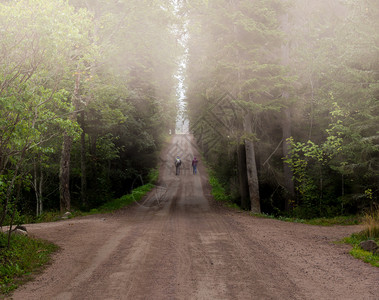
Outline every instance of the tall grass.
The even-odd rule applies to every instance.
[[[368,238],[377,239],[379,238],[379,206],[376,206],[375,208],[370,211],[370,212],[365,214],[363,218],[363,223],[366,227],[362,233],[364,235]]]

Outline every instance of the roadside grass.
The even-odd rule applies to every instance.
[[[290,217],[280,216],[276,216],[263,213],[257,214],[250,213],[251,217],[252,216],[263,218],[269,218],[283,221],[288,222],[300,223],[319,226],[349,225],[357,225],[362,223],[362,217],[354,215],[348,216],[337,216],[330,218],[325,218],[303,219]],[[220,202],[229,207],[239,210],[242,210],[237,204],[231,201],[231,197],[226,193],[225,189],[217,178],[213,170],[208,167],[209,181],[212,188],[211,194],[215,200]]]
[[[211,186],[211,193],[213,197],[216,201],[222,202],[225,205],[232,208],[240,210],[239,206],[231,201],[231,197],[227,194],[223,186],[222,185],[213,173],[212,170],[208,170],[209,176],[209,182]]]
[[[158,181],[159,173],[158,169],[152,169],[148,175],[148,183],[133,189],[131,193],[118,198],[107,202],[101,206],[95,209],[90,210],[90,212],[81,215],[101,214],[113,212],[117,210],[125,207],[130,205],[135,202],[137,202],[143,198],[146,194],[154,188],[154,184]],[[75,217],[75,212],[74,215]]]
[[[91,209],[90,211],[84,211],[73,209],[72,208],[71,215],[67,218],[71,219],[76,217],[83,216],[98,214],[110,213],[127,206],[131,205],[133,202],[141,200],[146,194],[154,188],[154,184],[158,181],[159,173],[159,169],[152,169],[147,176],[148,183],[133,189],[131,193],[123,196],[119,198],[110,200],[99,207]],[[46,212],[43,212],[40,216],[36,217],[26,216],[20,216],[16,223],[21,224],[39,223],[52,222],[62,220],[62,216],[61,212],[57,211],[50,211]]]
[[[358,233],[354,233],[349,237],[343,239],[342,241],[353,246],[352,250],[349,252],[352,256],[376,267],[379,267],[379,251],[375,254],[371,252],[363,250],[360,246],[360,242],[368,240],[374,240],[379,246],[379,207],[375,207],[372,211],[365,214],[362,222],[366,228],[364,230]]]
[[[149,183],[134,189],[131,194],[128,194],[116,199],[114,199],[104,204],[98,208],[94,209],[92,209],[87,213],[83,213],[80,215],[87,215],[107,213],[113,212],[124,207],[128,206],[137,201],[141,200],[143,196],[145,196],[148,192],[152,190],[155,184]]]
[[[91,209],[90,211],[84,211],[72,209],[71,214],[68,218],[70,219],[81,216],[85,216],[89,215],[110,213],[122,208],[130,205],[136,201],[140,200],[154,187],[154,183],[148,183],[132,190],[132,192],[119,198],[110,200],[99,207]],[[17,220],[16,224],[44,223],[47,222],[54,222],[62,220],[62,213],[58,211],[49,211],[47,212],[43,212],[40,216],[36,217],[23,216]],[[151,174],[151,182],[155,182],[153,178],[157,177],[157,173],[155,174]]]
[[[262,213],[260,214],[250,214],[257,217],[275,219],[287,222],[299,223],[311,225],[322,226],[348,225],[356,225],[361,224],[362,220],[362,218],[358,216],[353,215],[351,216],[337,216],[330,218],[324,218],[305,219],[289,217],[281,216],[275,216],[267,214]]]
[[[3,233],[0,233],[0,293],[6,295],[18,287],[18,285],[31,279],[33,274],[35,274],[42,269],[42,266],[46,265],[49,261],[52,253],[58,250],[58,246],[48,242],[20,235],[12,235],[12,240],[8,249],[7,246],[7,235]]]
[[[344,238],[342,241],[344,243],[349,244],[353,246],[349,253],[354,257],[372,265],[372,266],[379,267],[379,253],[375,254],[371,252],[363,250],[360,246],[360,243],[369,239],[374,240],[378,245],[379,241],[379,238],[368,238],[364,231],[362,232],[353,234],[349,237]]]
[[[377,208],[373,210],[373,211],[362,216],[338,216],[330,218],[302,219],[269,215],[265,214],[251,214],[257,217],[276,219],[281,221],[301,223],[306,224],[320,226],[350,225],[356,225],[360,224],[365,226],[365,229],[358,233],[355,233],[348,237],[345,238],[340,242],[352,245],[353,247],[349,253],[354,257],[372,265],[372,266],[379,267],[379,252],[375,254],[371,252],[363,250],[360,246],[360,242],[368,240],[374,240],[379,246],[379,209]]]
[[[364,224],[367,227],[359,233],[355,233],[348,237],[342,239],[339,243],[344,243],[352,245],[352,248],[349,253],[354,257],[370,264],[375,267],[379,267],[379,252],[375,254],[371,252],[363,250],[360,246],[360,242],[368,240],[374,240],[379,246],[379,212],[375,218],[371,214],[367,214],[364,216],[339,216],[331,218],[303,219],[275,216],[264,214],[251,214],[254,216],[258,217],[275,219],[287,222],[292,222],[320,226],[352,225]]]

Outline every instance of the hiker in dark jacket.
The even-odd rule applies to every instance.
[[[180,167],[182,163],[180,158],[181,157],[177,156],[175,162],[176,171],[176,175],[179,175],[180,173]]]
[[[197,174],[197,167],[198,161],[196,157],[195,156],[192,162],[193,172],[194,175]]]

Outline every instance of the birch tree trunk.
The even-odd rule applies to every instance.
[[[37,160],[34,161],[33,172],[34,170],[33,187],[35,192],[36,200],[36,216],[40,216],[42,214],[43,210],[43,179],[44,181],[43,174],[43,170],[41,166],[41,159],[39,155],[38,160],[38,167],[37,164]]]
[[[42,214],[43,212],[43,182],[44,178],[43,174],[43,170],[44,169],[40,168],[40,173],[39,190],[39,198],[38,200],[39,202],[38,209],[39,207],[38,216]]]

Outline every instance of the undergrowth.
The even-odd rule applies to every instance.
[[[134,202],[141,200],[143,196],[147,194],[154,186],[153,184],[149,183],[148,183],[133,190],[131,194],[128,194],[121,197],[117,199],[112,200],[106,203],[98,208],[90,210],[89,214],[107,213],[112,212],[127,206],[133,203]]]
[[[31,275],[41,269],[40,268],[48,262],[52,253],[56,251],[59,248],[54,244],[20,235],[12,235],[12,240],[8,249],[6,246],[7,244],[7,235],[0,233],[0,292],[3,294],[7,294],[15,289],[21,283],[26,281],[31,278]]]
[[[94,214],[109,213],[117,210],[127,206],[131,204],[136,201],[138,201],[145,195],[153,188],[155,183],[158,181],[159,173],[158,169],[152,169],[147,176],[148,183],[133,189],[131,193],[123,196],[119,198],[110,200],[99,207],[91,209],[90,211],[84,211],[80,210],[72,209],[69,218],[74,218],[80,216],[92,215]],[[22,215],[17,218],[16,224],[25,224],[36,223],[53,222],[57,221],[62,220],[62,213],[59,211],[45,211],[38,217]],[[4,225],[7,225],[6,221]]]
[[[330,218],[323,218],[305,219],[297,218],[282,216],[275,216],[267,214],[262,213],[260,214],[252,214],[257,217],[277,219],[282,221],[289,222],[299,223],[312,225],[323,226],[347,225],[357,225],[361,223],[362,222],[362,218],[358,216],[338,216]]]
[[[226,192],[224,188],[212,171],[210,171],[209,174],[209,182],[212,188],[211,193],[213,197],[216,201],[219,201],[226,205],[226,206],[238,209],[240,209],[237,204],[234,203],[230,200],[231,198]]]
[[[379,241],[379,238],[368,238],[364,231],[362,232],[353,234],[349,237],[344,238],[342,241],[345,243],[352,245],[354,247],[350,250],[350,254],[354,257],[372,265],[376,267],[379,267],[379,253],[375,254],[371,252],[363,250],[360,246],[360,243],[369,239],[374,240],[378,245]]]
[[[151,182],[142,186],[133,189],[131,193],[123,196],[119,198],[110,200],[99,207],[91,209],[91,210],[86,212],[84,211],[72,209],[71,214],[68,218],[72,218],[96,214],[109,213],[130,205],[134,202],[139,200],[151,190],[154,186]],[[22,220],[17,222],[17,224],[44,223],[47,222],[53,222],[57,221],[62,220],[62,213],[59,211],[51,211],[42,213],[40,216],[34,218],[25,216]],[[152,180],[158,175],[152,175]]]
[[[128,206],[133,203],[139,201],[150,191],[154,188],[154,184],[158,181],[159,173],[158,169],[152,169],[148,175],[148,183],[133,189],[131,193],[110,201],[95,209],[92,209],[88,214],[107,213],[115,211],[124,207]]]
[[[352,234],[350,237],[343,239],[343,242],[350,244],[354,247],[352,249],[350,252],[351,255],[358,259],[360,259],[367,263],[369,263],[375,267],[379,267],[379,251],[375,254],[371,252],[363,250],[360,246],[360,242],[368,240],[372,240],[379,244],[379,207],[376,207],[364,215],[362,223],[364,224],[365,228],[361,232]]]

